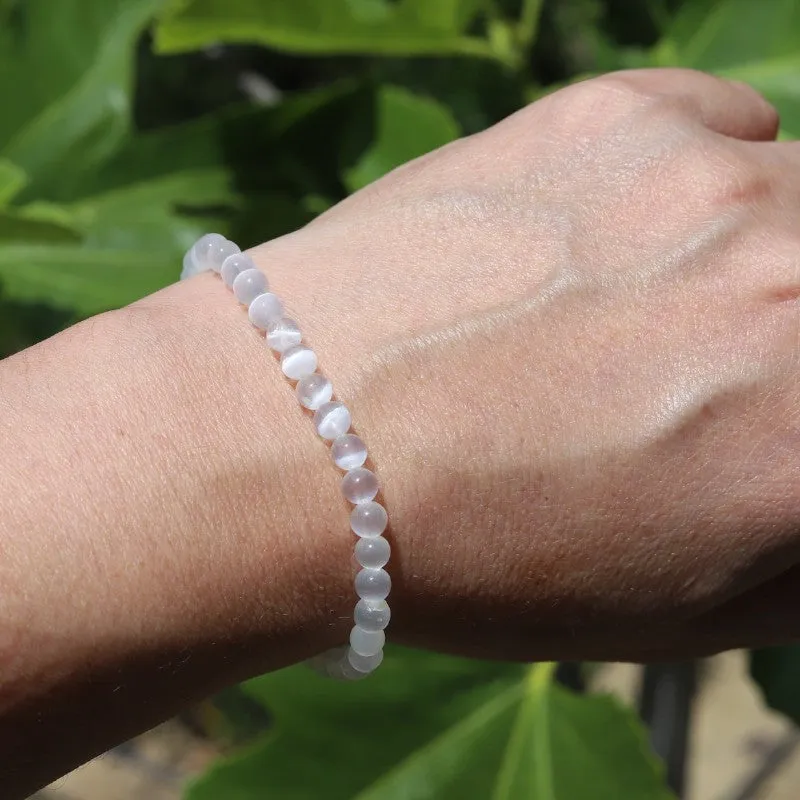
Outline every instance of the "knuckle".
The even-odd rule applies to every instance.
[[[775,193],[776,175],[763,164],[733,147],[720,146],[719,142],[693,148],[684,165],[684,171],[693,193],[711,209],[726,209],[758,206],[767,202]]]

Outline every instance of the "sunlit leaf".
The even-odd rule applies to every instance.
[[[414,158],[437,148],[458,137],[460,131],[449,110],[433,100],[415,95],[399,87],[383,86],[378,91],[374,101],[350,122],[359,133],[370,131],[368,144],[355,165],[344,170],[344,181],[349,191],[355,191],[380,177],[392,169]],[[364,112],[374,118],[363,119]]]
[[[486,41],[466,35],[467,26],[480,7],[476,0],[445,0],[439,3],[428,0],[275,0],[266,3],[255,0],[193,0],[172,7],[158,27],[156,41],[161,52],[172,52],[195,49],[219,42],[241,42],[258,43],[277,49],[307,53],[361,53],[384,54],[460,53],[491,57],[492,53]]]
[[[300,667],[259,678],[247,687],[273,713],[275,729],[258,746],[219,764],[187,791],[187,800],[301,800],[321,796],[329,800],[462,800],[466,798],[545,800],[668,800],[671,796],[663,786],[659,768],[650,754],[635,715],[608,697],[578,697],[553,684],[551,664],[528,667],[486,663],[393,649],[381,669],[367,680],[351,685],[331,683]]]

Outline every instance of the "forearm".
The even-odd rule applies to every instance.
[[[121,311],[95,318],[0,364],[0,447],[4,463],[0,495],[0,659],[0,767],[7,798],[20,795],[226,683],[310,656],[345,637],[351,603],[347,511],[339,497],[337,477],[263,341],[247,323],[246,315],[217,281],[205,275]]]

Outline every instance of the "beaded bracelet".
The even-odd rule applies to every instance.
[[[282,300],[269,291],[267,278],[238,246],[219,234],[211,233],[203,236],[188,250],[183,260],[182,279],[210,270],[220,275],[240,303],[247,307],[250,321],[258,329],[266,332],[266,344],[280,356],[281,368],[285,376],[296,383],[296,395],[301,405],[314,413],[314,423],[318,434],[331,445],[332,458],[337,467],[345,471],[341,485],[344,496],[354,506],[350,519],[351,528],[358,538],[354,547],[355,558],[361,568],[355,576],[355,591],[358,596],[349,646],[336,648],[311,661],[311,665],[329,677],[350,680],[362,679],[382,663],[386,628],[390,619],[390,610],[386,600],[391,588],[390,576],[383,568],[390,559],[390,546],[383,534],[389,522],[385,508],[374,500],[379,490],[378,476],[363,466],[367,458],[366,446],[358,436],[350,432],[351,416],[346,406],[333,398],[332,383],[317,371],[317,355],[302,342],[302,334],[296,322],[284,316]]]

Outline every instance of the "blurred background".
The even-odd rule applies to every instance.
[[[246,247],[290,231],[395,166],[464,134],[481,130],[536,98],[582,77],[624,67],[678,65],[700,68],[752,83],[778,105],[784,138],[800,133],[800,0],[0,0],[0,357],[13,353],[89,315],[126,304],[177,279],[182,253],[200,233],[216,229]],[[375,678],[357,685],[328,684],[300,666],[233,689],[92,763],[37,795],[48,800],[300,800],[489,799],[594,800],[800,798],[800,751],[793,721],[800,721],[800,647],[725,655],[704,664],[630,665],[491,665],[394,649]]]

